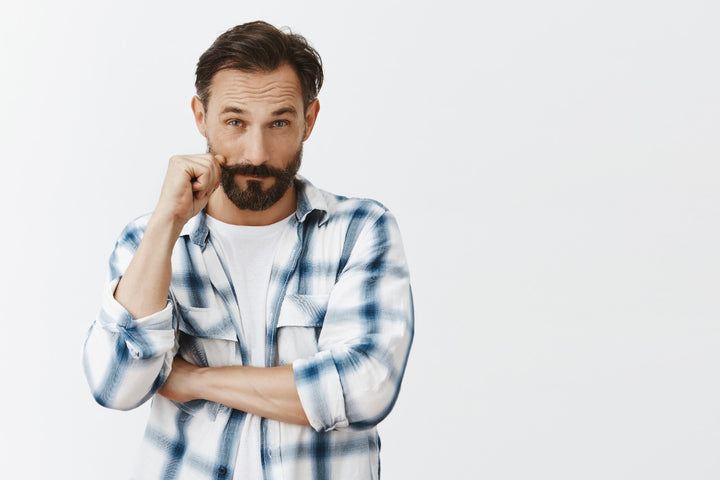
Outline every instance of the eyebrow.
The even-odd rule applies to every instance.
[[[286,114],[297,115],[296,109],[292,107],[284,107],[272,112],[273,117],[274,116],[278,116]]]
[[[280,116],[285,114],[289,114],[297,116],[297,110],[293,107],[283,107],[279,109],[272,112],[272,116]],[[243,109],[233,106],[226,106],[221,112],[221,114],[232,113],[238,114],[240,115],[246,113]]]
[[[243,114],[245,110],[240,109],[239,107],[227,106],[221,111],[221,114],[230,113]]]

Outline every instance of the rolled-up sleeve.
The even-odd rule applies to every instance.
[[[135,319],[114,297],[114,291],[137,246],[136,242],[130,240],[139,237],[137,230],[128,227],[118,241],[111,257],[110,264],[111,279],[104,289],[101,308],[87,335],[83,355],[83,366],[87,380],[94,397],[99,404],[113,409],[128,410],[141,405],[157,391],[169,374],[172,361],[176,348],[173,307],[170,300],[163,310],[143,318]]]
[[[373,222],[367,222],[355,238],[348,239],[352,244],[329,298],[328,306],[318,340],[318,353],[309,358],[297,359],[293,363],[296,387],[303,407],[312,427],[319,432],[343,427],[368,428],[377,424],[390,412],[398,396],[414,333],[413,305],[408,270],[398,227],[393,216],[387,211]]]

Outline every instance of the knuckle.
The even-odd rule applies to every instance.
[[[184,157],[180,155],[174,155],[170,157],[169,162],[170,165],[178,165],[182,163],[184,159]]]

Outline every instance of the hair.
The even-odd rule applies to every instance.
[[[285,32],[263,21],[255,21],[233,27],[218,37],[215,41],[201,56],[197,64],[195,85],[197,94],[206,109],[209,97],[212,79],[217,72],[224,69],[235,69],[247,72],[270,72],[285,64],[293,68],[299,79],[305,109],[317,96],[323,82],[323,73],[321,57],[303,36],[289,31]]]

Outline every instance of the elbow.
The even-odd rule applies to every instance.
[[[295,382],[301,401],[311,425],[317,431],[326,431],[345,428],[362,429],[372,428],[382,421],[392,411],[399,393],[412,339],[412,329],[405,329],[391,344],[392,348],[365,348],[361,345],[342,349],[323,350],[311,358],[294,360],[293,365]]]
[[[166,352],[173,345],[164,338],[164,332],[161,339],[166,340],[161,349],[153,346],[153,342],[142,342],[130,331],[121,327],[114,329],[104,328],[98,323],[94,323],[90,330],[84,346],[83,357],[83,367],[86,379],[94,399],[100,405],[106,408],[125,411],[133,409],[145,403],[161,387],[169,373],[173,350]],[[136,345],[145,345],[145,348],[135,348]]]
[[[345,399],[346,414],[351,427],[362,428],[370,428],[374,427],[387,417],[394,407],[399,395],[412,342],[413,334],[412,322],[409,322],[404,330],[397,337],[393,348],[385,349],[387,355],[377,357],[366,353],[360,354],[356,351],[355,360],[362,359],[364,367],[346,375],[341,375]]]
[[[94,388],[91,384],[91,389],[94,400],[101,406],[107,408],[115,410],[126,411],[134,409],[142,405],[150,398],[151,398],[157,389],[147,392],[134,391],[126,388],[115,391],[109,388]]]
[[[111,397],[105,394],[105,392],[93,392],[93,397],[98,404],[103,407],[115,410],[126,411],[131,410],[139,406],[145,402],[126,398],[118,397]]]
[[[355,359],[363,358],[363,368],[352,371],[347,371],[340,376],[343,387],[345,410],[349,426],[355,428],[370,428],[374,427],[387,417],[392,410],[397,400],[404,373],[405,362],[396,363],[378,359],[367,355],[361,355]]]
[[[386,377],[375,385],[369,388],[365,388],[355,391],[346,393],[345,403],[347,416],[349,427],[361,429],[373,428],[386,418],[392,410],[397,400],[400,388],[400,384],[399,380],[394,380]]]
[[[102,381],[94,381],[86,368],[86,377],[93,397],[97,404],[103,407],[115,410],[125,411],[134,409],[146,402],[153,394],[157,389],[148,392],[147,390],[143,391],[130,385],[120,383],[117,375],[107,375]]]
[[[87,356],[87,350],[83,364],[85,376],[93,398],[100,406],[111,409],[125,411],[134,409],[146,402],[163,384],[166,376],[156,370],[152,378],[147,374],[155,369],[145,370],[129,368],[121,363],[101,362],[95,357],[95,362],[90,361],[91,356]]]

